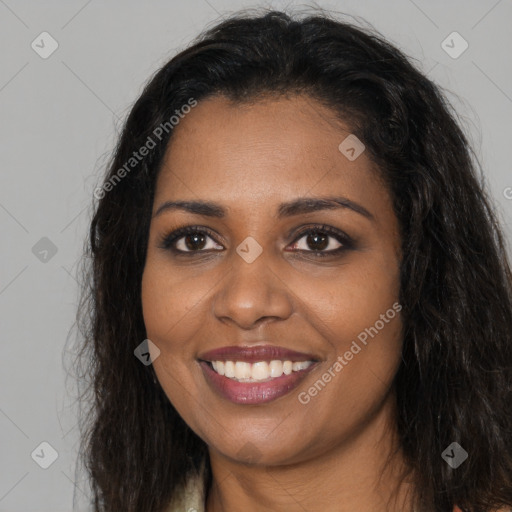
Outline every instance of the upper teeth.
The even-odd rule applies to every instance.
[[[283,374],[288,375],[295,371],[307,369],[314,361],[305,361],[297,362],[276,360],[272,360],[270,363],[263,361],[252,363],[240,361],[211,361],[213,368],[218,374],[244,382],[251,382],[264,380],[270,378],[274,378],[279,377]]]

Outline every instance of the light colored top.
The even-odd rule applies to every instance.
[[[204,494],[205,478],[205,460],[203,459],[199,473],[192,473],[187,480],[184,488],[180,489],[175,498],[171,502],[165,512],[205,512]]]

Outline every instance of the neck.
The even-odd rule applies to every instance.
[[[244,464],[227,457],[210,448],[210,460],[212,471],[212,484],[207,494],[206,512],[235,512],[242,510],[249,512],[262,512],[270,510],[277,512],[301,512],[307,511],[338,512],[368,511],[375,512],[385,512],[390,511],[411,512],[412,485],[402,480],[407,470],[394,428],[394,396],[390,394],[390,403],[382,407],[369,422],[348,438],[313,457],[305,458],[298,463],[280,465]]]

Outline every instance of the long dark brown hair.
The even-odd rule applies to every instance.
[[[264,95],[306,94],[332,109],[362,142],[388,187],[401,230],[402,251],[400,300],[404,325],[403,358],[395,379],[398,408],[397,424],[403,452],[415,473],[415,501],[421,511],[451,512],[455,503],[466,512],[483,512],[512,503],[512,276],[504,241],[481,170],[453,110],[442,91],[375,30],[340,21],[320,9],[303,17],[275,11],[240,12],[206,31],[153,75],[130,111],[96,199],[82,266],[83,285],[78,320],[81,337],[77,359],[81,409],[81,456],[90,481],[95,511],[152,512],[164,510],[189,471],[196,469],[203,456],[208,460],[207,446],[182,420],[155,379],[153,366],[144,366],[134,355],[134,350],[146,337],[141,305],[141,286],[156,179],[172,132],[168,120],[188,103],[221,94],[239,103],[256,100]],[[440,456],[453,441],[459,443],[470,456],[455,470]],[[126,166],[135,153],[151,138],[155,145],[146,156]]]

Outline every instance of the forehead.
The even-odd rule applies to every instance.
[[[364,152],[354,160],[350,160],[338,147],[351,134],[349,126],[336,118],[333,112],[310,97],[302,96],[268,98],[250,103],[235,103],[219,95],[199,102],[197,106],[184,116],[174,129],[157,183],[155,200],[190,199],[204,199],[225,204],[228,208],[263,207],[268,210],[271,203],[277,203],[300,196],[339,195],[375,206],[383,200],[383,189],[372,162]]]

